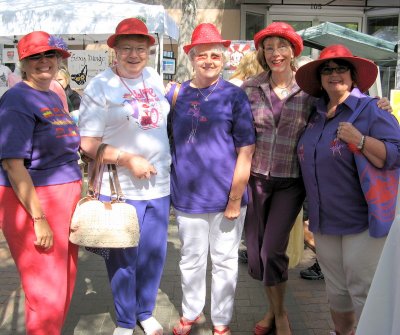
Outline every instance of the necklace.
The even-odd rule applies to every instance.
[[[117,67],[115,67],[116,74],[117,74],[119,78],[122,83],[127,89],[130,93],[133,99],[135,96],[135,94],[129,87],[122,78],[119,73]],[[141,73],[141,77],[144,89],[144,95],[145,93],[147,103],[149,103],[149,100],[147,94],[147,88],[146,88],[143,76],[143,73]]]
[[[293,73],[292,71],[291,76],[289,83],[285,87],[281,87],[276,84],[272,77],[272,75],[270,76],[270,80],[271,80],[275,87],[276,88],[280,90],[278,94],[284,98],[286,98],[290,93],[290,87],[292,83],[293,77]]]
[[[218,79],[211,91],[207,96],[204,95],[200,89],[201,88],[196,87],[200,94],[201,94],[205,101],[208,101],[208,97],[213,93],[217,86],[219,82],[220,77],[218,77]]]

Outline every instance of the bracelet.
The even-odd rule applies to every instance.
[[[115,165],[118,166],[119,166],[119,161],[122,154],[122,152],[123,151],[119,150],[116,161]]]
[[[230,193],[229,195],[229,199],[233,201],[236,201],[241,199],[243,197],[241,196],[236,196],[238,197],[232,196]]]
[[[362,135],[361,139],[358,145],[357,144],[357,149],[361,151],[362,151],[365,143],[365,137],[366,136]]]
[[[38,221],[46,220],[46,216],[47,215],[43,214],[42,215],[38,217],[33,217],[32,215],[32,219],[34,223]]]

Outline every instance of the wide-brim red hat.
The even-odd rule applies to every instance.
[[[34,31],[22,37],[18,43],[17,48],[18,52],[19,60],[21,60],[31,55],[40,53],[51,50],[56,50],[60,54],[62,58],[67,58],[71,56],[67,49],[67,45],[64,40],[60,37],[55,36],[43,31]]]
[[[116,37],[120,35],[141,35],[146,37],[149,39],[150,45],[155,45],[155,38],[149,34],[148,29],[145,23],[139,19],[135,18],[128,18],[123,20],[117,25],[116,29],[115,34],[111,35],[107,40],[107,44],[110,48],[114,48],[115,44]]]
[[[210,23],[202,23],[197,26],[194,30],[191,39],[191,43],[182,47],[187,55],[194,46],[204,44],[221,44],[225,47],[229,47],[232,41],[228,40],[223,40],[220,33],[216,27],[216,26]]]
[[[296,32],[292,26],[284,22],[273,22],[265,28],[254,35],[254,43],[256,50],[263,40],[268,37],[281,37],[289,41],[292,45],[294,49],[294,56],[296,57],[302,53],[303,49],[303,41],[300,35],[296,33]]]
[[[373,84],[377,78],[378,70],[377,65],[371,61],[367,59],[355,56],[352,53],[348,48],[343,45],[332,45],[323,49],[318,59],[301,66],[297,71],[295,77],[297,83],[302,90],[313,96],[318,97],[322,95],[320,75],[318,72],[318,68],[324,63],[329,60],[342,59],[352,64],[356,72],[355,83],[361,92],[366,92]]]

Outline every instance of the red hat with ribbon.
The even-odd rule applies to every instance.
[[[265,28],[254,35],[254,43],[256,50],[264,39],[268,37],[281,37],[289,41],[292,45],[294,49],[294,56],[296,57],[302,53],[303,47],[303,41],[300,35],[296,33],[296,32],[292,26],[284,22],[273,22]]]
[[[221,44],[225,47],[229,47],[232,41],[228,40],[223,40],[220,33],[216,27],[216,26],[210,23],[202,23],[197,26],[192,33],[191,43],[182,47],[187,55],[194,46],[202,44]]]
[[[128,18],[123,20],[117,25],[116,29],[115,34],[111,35],[107,40],[107,43],[110,48],[114,48],[115,44],[116,37],[123,35],[141,35],[146,37],[149,39],[150,45],[154,45],[155,41],[154,37],[149,34],[148,29],[145,23],[139,19],[135,18]]]
[[[349,62],[355,69],[355,83],[361,92],[366,92],[373,84],[377,78],[378,70],[377,65],[371,61],[367,59],[355,56],[352,53],[348,48],[343,45],[331,45],[322,50],[318,59],[301,66],[297,71],[295,77],[297,83],[302,90],[311,95],[317,97],[322,95],[320,76],[318,72],[319,67],[324,63],[330,60],[340,59]]]
[[[55,50],[60,54],[62,58],[67,58],[71,56],[67,49],[67,45],[64,40],[60,37],[55,36],[43,31],[34,31],[22,37],[18,43],[17,48],[20,61],[21,60],[29,56],[51,50]]]

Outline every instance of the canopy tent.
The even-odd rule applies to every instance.
[[[163,55],[163,39],[166,37],[177,43],[179,36],[179,29],[177,25],[161,5],[148,5],[128,0],[34,0],[0,0],[0,44],[15,44],[21,36],[35,30],[42,30],[49,33],[62,36],[69,45],[80,45],[84,46],[91,43],[105,43],[108,37],[114,32],[118,23],[125,18],[132,17],[143,17],[150,32],[155,36],[159,43],[159,55]]]
[[[388,62],[396,62],[398,56],[395,50],[396,44],[367,34],[352,30],[330,22],[326,22],[319,25],[304,29],[298,32],[303,39],[304,45],[310,47],[315,48],[320,50],[329,45],[336,44],[342,44],[349,48],[354,55],[367,58],[381,64]]]

